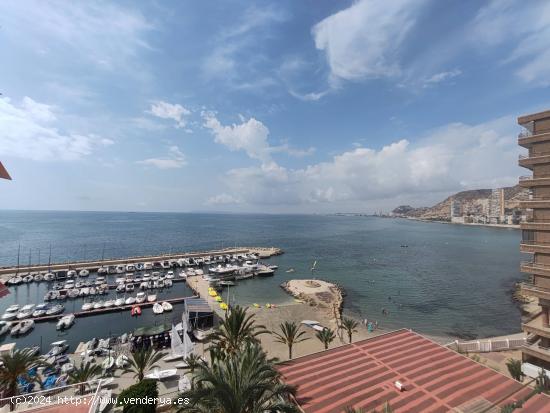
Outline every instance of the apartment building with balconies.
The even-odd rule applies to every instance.
[[[520,185],[529,189],[530,193],[529,199],[520,203],[521,208],[527,209],[527,222],[521,224],[522,236],[520,251],[531,254],[531,259],[521,263],[521,271],[530,275],[530,282],[524,283],[521,290],[525,295],[534,297],[538,300],[539,310],[535,315],[522,324],[522,328],[528,335],[528,343],[522,349],[523,361],[550,370],[550,219],[550,110],[542,112],[519,117],[518,122],[524,129],[518,137],[518,144],[527,149],[527,153],[520,155],[519,165],[530,170],[532,174],[520,178]]]

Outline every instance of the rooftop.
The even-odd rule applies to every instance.
[[[520,116],[518,118],[518,124],[522,125],[530,122],[543,119],[550,118],[550,110],[546,110],[546,111],[539,112],[537,113]]]
[[[384,335],[296,359],[280,364],[279,368],[287,384],[298,385],[297,400],[305,413],[342,413],[347,406],[369,410],[376,408],[380,409],[387,400],[395,412],[475,412],[479,406],[489,406],[480,410],[486,412],[501,411],[490,408],[495,404],[502,406],[524,398],[533,390],[497,372],[409,330],[399,330]],[[550,412],[550,398],[543,396],[535,396],[521,409],[517,409],[518,413]],[[399,391],[395,385],[396,380],[405,385],[405,391]]]

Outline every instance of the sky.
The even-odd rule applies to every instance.
[[[4,0],[0,4],[0,159],[14,179],[0,182],[0,209],[143,211],[207,211],[279,213],[386,212],[403,203],[418,206],[432,205],[456,191],[514,185],[520,175],[528,173],[517,166],[518,115],[550,109],[550,2],[512,0],[443,2],[436,0],[369,0],[347,1],[315,0],[242,1],[46,1]]]

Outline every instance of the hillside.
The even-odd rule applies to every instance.
[[[450,220],[451,199],[453,199],[461,204],[462,212],[465,215],[482,215],[486,214],[489,205],[489,201],[492,191],[491,189],[478,189],[459,192],[446,198],[446,199],[431,207],[421,207],[415,208],[408,205],[403,205],[396,208],[392,211],[393,215],[407,217],[412,217],[433,220]],[[528,190],[517,185],[516,186],[504,188],[505,209],[510,210],[517,209],[520,201],[528,198]]]

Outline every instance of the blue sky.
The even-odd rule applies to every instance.
[[[550,3],[543,1],[474,1],[446,2],[430,0],[290,1],[157,2],[0,1],[0,158],[15,180],[0,182],[0,208],[80,210],[296,212],[370,212],[390,209],[399,204],[431,205],[456,190],[514,185],[522,171],[517,166],[517,115],[549,108],[550,68]]]

